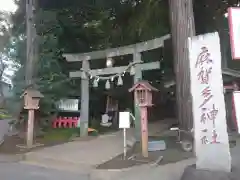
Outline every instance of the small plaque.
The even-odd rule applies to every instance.
[[[126,128],[130,128],[130,112],[119,112],[119,128],[123,128],[121,129]]]

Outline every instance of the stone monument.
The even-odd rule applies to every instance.
[[[182,179],[185,180],[219,180],[217,179],[227,180],[231,171],[231,160],[228,135],[227,131],[226,114],[223,90],[223,86],[221,66],[221,60],[220,41],[218,33],[211,33],[194,37],[188,39],[189,45],[190,70],[192,101],[192,107],[194,123],[194,135],[196,159],[196,165],[187,168],[184,173]]]

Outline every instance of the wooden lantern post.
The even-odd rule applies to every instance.
[[[39,104],[40,98],[41,98],[45,97],[38,91],[32,88],[27,88],[24,92],[21,97],[24,97],[24,109],[28,110],[28,118],[27,135],[27,148],[32,148],[33,146],[33,139],[34,121],[34,110],[40,109],[39,108]]]
[[[148,115],[147,108],[152,106],[152,91],[157,91],[159,90],[155,88],[146,81],[141,81],[137,83],[130,89],[129,88],[129,92],[133,92],[134,90],[134,97],[135,101],[140,108],[141,124],[141,137],[142,153],[143,157],[148,157]]]

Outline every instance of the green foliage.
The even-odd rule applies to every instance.
[[[132,15],[130,18],[129,28],[127,28],[127,31],[131,33],[129,34],[132,36],[136,36],[136,39],[143,41],[143,40],[147,40],[155,38],[169,33],[170,31],[169,23],[168,10],[168,2],[166,1],[144,0],[146,1],[140,1],[136,2],[135,6],[132,11],[133,11]]]
[[[70,140],[70,138],[77,134],[79,134],[79,129],[75,128],[69,128],[63,129],[59,128],[61,129],[52,129],[45,133],[44,132],[43,140],[44,138],[44,142],[51,142],[62,141],[66,141]]]
[[[49,142],[64,141],[68,141],[75,137],[79,137],[80,131],[80,129],[78,128],[60,128],[56,129],[50,129],[44,133],[44,134],[43,138],[44,142]],[[89,136],[97,136],[98,134],[97,130],[92,132],[89,132]]]
[[[46,96],[41,102],[41,111],[46,115],[55,110],[54,102],[62,98],[72,96],[79,97],[80,86],[77,80],[72,80],[67,77],[70,70],[70,66],[62,57],[62,52],[74,53],[78,53],[125,45],[162,36],[170,32],[167,1],[155,0],[146,0],[142,1],[136,0],[101,0],[95,1],[83,0],[79,1],[75,0],[54,0],[48,1],[44,0],[40,0],[38,8],[36,12],[36,25],[38,36],[35,40],[39,45],[39,53],[38,62],[36,66],[36,75],[35,79],[40,91]],[[21,66],[14,79],[14,89],[16,100],[20,101],[19,97],[25,86],[24,78],[25,74],[24,67],[26,60],[25,15],[25,0],[21,1],[17,1],[19,8],[16,13],[12,16],[13,24],[12,33],[15,38],[9,45],[8,50],[12,49],[10,54]],[[196,23],[198,32],[204,32],[216,29],[216,18],[222,16],[226,12],[226,8],[238,2],[237,0],[225,1],[211,1],[203,0],[201,1],[194,1],[194,8]],[[165,72],[172,72],[173,64],[165,61],[172,61],[172,58],[166,58],[162,63]],[[80,69],[80,63],[75,68]],[[169,55],[172,51],[167,51]]]
[[[37,15],[37,21],[38,39],[34,39],[39,43],[39,53],[38,62],[36,66],[36,73],[35,82],[40,91],[44,94],[45,98],[41,102],[41,110],[43,114],[48,115],[52,112],[56,110],[55,106],[55,102],[61,98],[66,97],[72,93],[72,85],[70,80],[67,76],[67,74],[63,72],[63,68],[60,64],[60,61],[64,61],[61,55],[61,51],[58,47],[58,37],[61,32],[61,27],[58,25],[56,17],[54,12],[44,11],[40,11]],[[20,100],[20,96],[25,88],[25,80],[24,82],[25,73],[24,64],[25,66],[26,50],[25,48],[26,44],[25,39],[16,38],[14,45],[15,50],[12,56],[15,56],[15,60],[22,65],[16,74],[15,78],[13,79],[14,85],[13,89],[17,100]],[[50,16],[52,18],[46,18]]]
[[[141,40],[163,35],[167,28],[163,27],[159,21],[154,21],[160,17],[157,12],[162,12],[161,19],[165,19],[163,15],[166,10],[163,12],[164,8],[158,3],[145,4],[140,3],[136,6],[133,0],[123,4],[121,1],[113,0],[110,2],[106,0],[102,0],[97,2],[85,1],[81,3],[74,1],[67,3],[67,1],[62,0],[57,3],[51,2],[45,3],[42,1],[39,2],[40,6],[36,14],[36,24],[38,39],[33,40],[39,44],[39,53],[38,62],[36,66],[36,73],[35,81],[40,91],[44,94],[45,98],[41,102],[41,110],[43,114],[48,115],[55,110],[54,102],[62,98],[72,96],[79,96],[79,86],[76,81],[68,78],[69,68],[62,56],[62,52],[82,52],[134,43]],[[26,59],[26,39],[24,36],[25,32],[25,23],[24,19],[25,13],[25,5],[23,0],[19,4],[19,9],[13,17],[14,26],[12,31],[16,38],[10,48],[15,50],[11,55],[16,61],[22,65],[14,79],[14,89],[16,100],[20,100],[19,98],[25,86],[24,78],[25,74],[24,67]],[[148,19],[138,24],[136,19],[144,18],[140,14],[146,4],[155,8],[153,14],[148,14],[145,10]],[[139,29],[143,29],[142,33],[138,33]],[[156,7],[161,8],[160,11]],[[153,18],[153,21],[148,21]],[[152,32],[153,28],[155,33]]]
[[[4,109],[0,109],[0,120],[3,120],[7,119],[12,118],[12,117],[11,113],[10,115],[9,112]]]
[[[42,102],[42,110],[45,112],[50,113],[55,110],[54,103],[61,98],[69,96],[72,92],[72,85],[70,80],[64,72],[63,68],[60,64],[64,59],[62,58],[60,49],[58,47],[58,37],[61,32],[61,28],[58,24],[56,17],[56,13],[47,11],[40,11],[38,14],[38,26],[39,42],[38,40],[39,46],[39,58],[37,66],[37,77],[36,82],[38,86],[40,91],[44,94],[45,97]],[[46,18],[50,16],[52,18]]]
[[[196,28],[200,33],[204,33],[208,32],[217,31],[221,30],[223,28],[224,20],[226,19],[224,15],[227,11],[228,8],[231,7],[237,6],[240,2],[239,0],[224,0],[212,1],[206,0],[203,0],[199,1],[194,1],[194,9],[195,19],[197,23],[194,24],[196,24]]]

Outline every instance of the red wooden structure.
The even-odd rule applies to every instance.
[[[77,125],[81,123],[77,122],[80,121],[80,118],[78,117],[60,117],[56,118],[53,122],[52,127],[55,128],[76,128],[79,126]],[[90,133],[93,132],[97,132],[97,130],[92,128],[88,128],[88,132]]]
[[[77,127],[79,118],[77,117],[59,117],[53,121],[53,128],[73,128]]]
[[[130,89],[129,88],[129,92],[133,92],[134,90],[134,97],[135,101],[140,108],[141,121],[142,141],[142,154],[144,157],[148,157],[148,115],[147,108],[152,106],[153,105],[152,100],[152,91],[157,91],[159,90],[155,88],[146,81],[141,81],[137,83]]]

